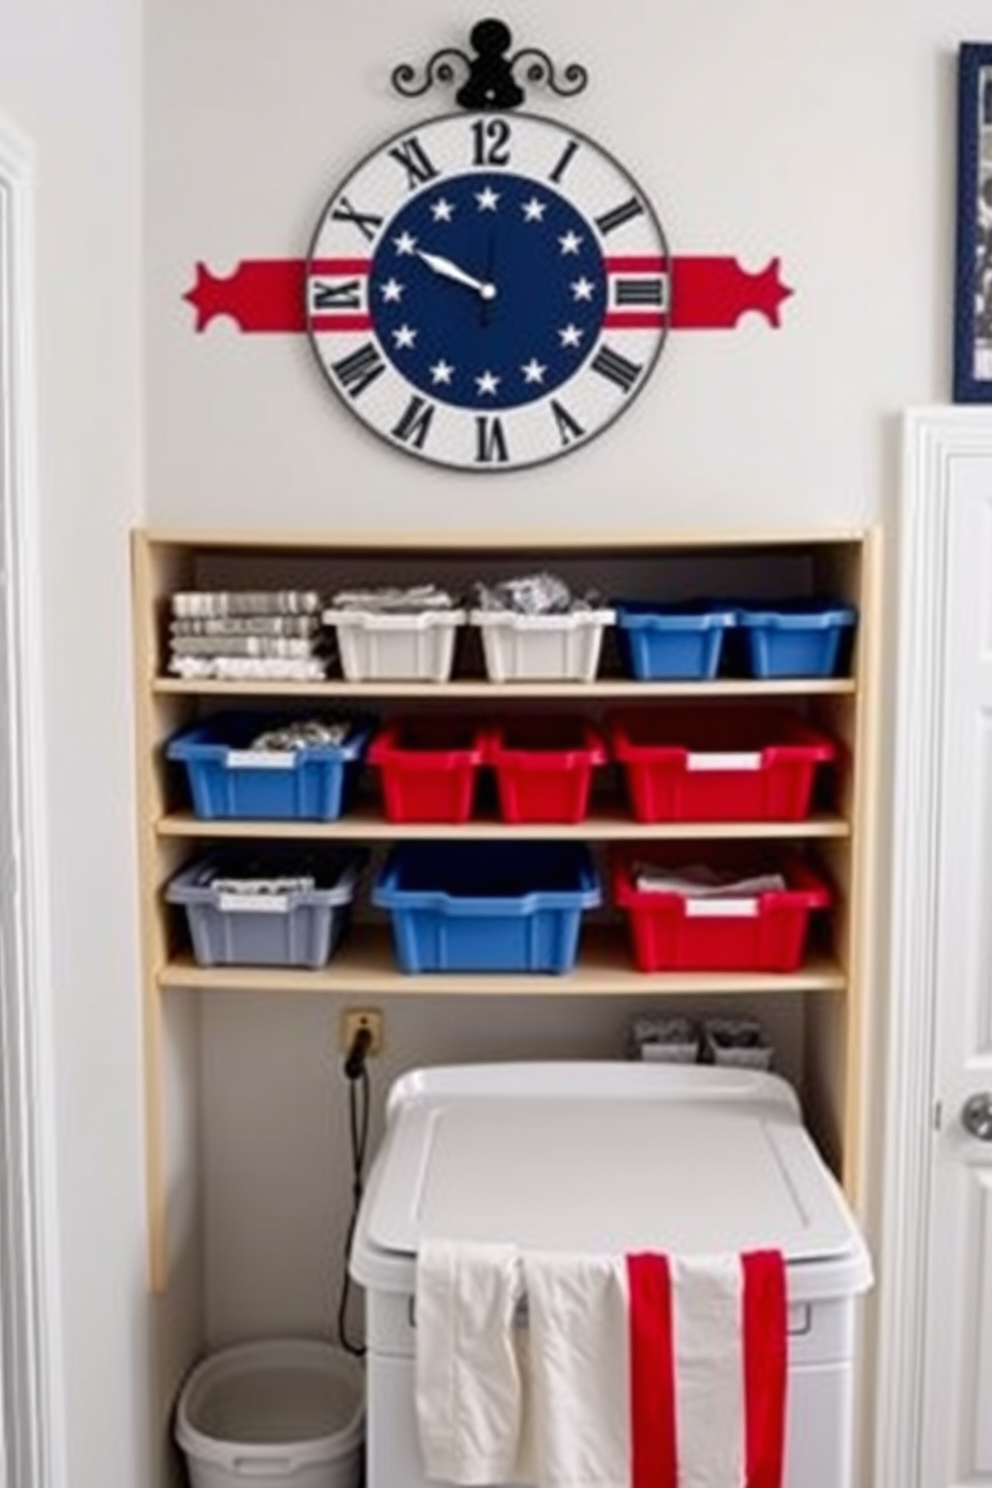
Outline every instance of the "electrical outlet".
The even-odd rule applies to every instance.
[[[341,1052],[347,1054],[352,1047],[356,1035],[364,1028],[370,1035],[370,1042],[367,1052],[369,1056],[377,1056],[382,1052],[384,1028],[384,1016],[381,1011],[372,1009],[346,1009],[341,1013],[340,1024],[340,1034]]]

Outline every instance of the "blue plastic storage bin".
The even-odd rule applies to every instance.
[[[340,817],[349,804],[362,756],[370,737],[369,727],[354,725],[342,746],[311,746],[283,751],[250,749],[251,742],[262,732],[292,721],[259,714],[220,714],[173,737],[166,746],[167,759],[186,764],[195,815],[205,819],[331,820]]]
[[[576,844],[477,842],[399,845],[388,857],[373,889],[372,902],[391,911],[396,957],[403,972],[539,972],[564,974],[575,965],[582,912],[601,903],[601,889],[590,852]]]
[[[184,867],[166,886],[166,901],[186,910],[195,961],[200,965],[275,966],[321,968],[332,958],[349,924],[359,871],[364,855],[360,851],[302,847],[294,844],[269,844],[262,846],[217,848]]]
[[[734,607],[696,601],[666,604],[648,601],[625,601],[616,606],[617,630],[622,658],[628,673],[638,680],[712,679],[719,669],[725,633],[738,622]]]
[[[737,613],[745,664],[752,675],[758,678],[794,677],[830,677],[839,673],[842,656],[841,646],[857,620],[857,610],[851,605],[805,599],[753,606],[741,605]]]

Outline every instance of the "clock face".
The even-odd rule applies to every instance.
[[[550,120],[518,114],[459,114],[432,120],[387,142],[358,166],[329,200],[314,236],[306,268],[307,320],[311,343],[330,384],[354,413],[395,448],[427,461],[471,471],[500,471],[536,464],[579,449],[628,407],[646,382],[663,344],[668,326],[669,252],[661,227],[638,184],[591,140]]]

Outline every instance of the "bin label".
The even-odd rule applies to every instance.
[[[290,770],[295,766],[296,754],[291,751],[261,750],[240,750],[230,749],[227,755],[227,763],[230,768],[282,770]]]
[[[687,760],[687,770],[702,772],[711,771],[755,771],[761,768],[761,755],[756,753],[708,752],[706,753],[689,753]]]
[[[696,918],[743,918],[756,917],[758,912],[758,901],[756,897],[736,898],[714,898],[710,899],[687,896],[685,900],[686,916]]]
[[[218,897],[218,908],[223,912],[279,913],[284,914],[290,910],[288,896],[268,893],[251,894],[247,893],[221,893]]]

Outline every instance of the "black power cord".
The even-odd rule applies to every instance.
[[[344,1072],[348,1079],[354,1083],[365,1071],[365,1063],[372,1040],[371,1030],[367,1027],[362,1026],[357,1029],[346,1057],[344,1065]]]
[[[368,1139],[370,1108],[370,1084],[366,1063],[372,1033],[366,1028],[359,1028],[344,1060],[344,1071],[349,1087],[349,1124],[352,1170],[352,1205],[344,1245],[337,1321],[339,1341],[347,1352],[362,1358],[366,1351],[364,1344],[350,1340],[347,1331],[347,1310],[350,1291],[349,1258],[363,1192],[364,1170]]]

